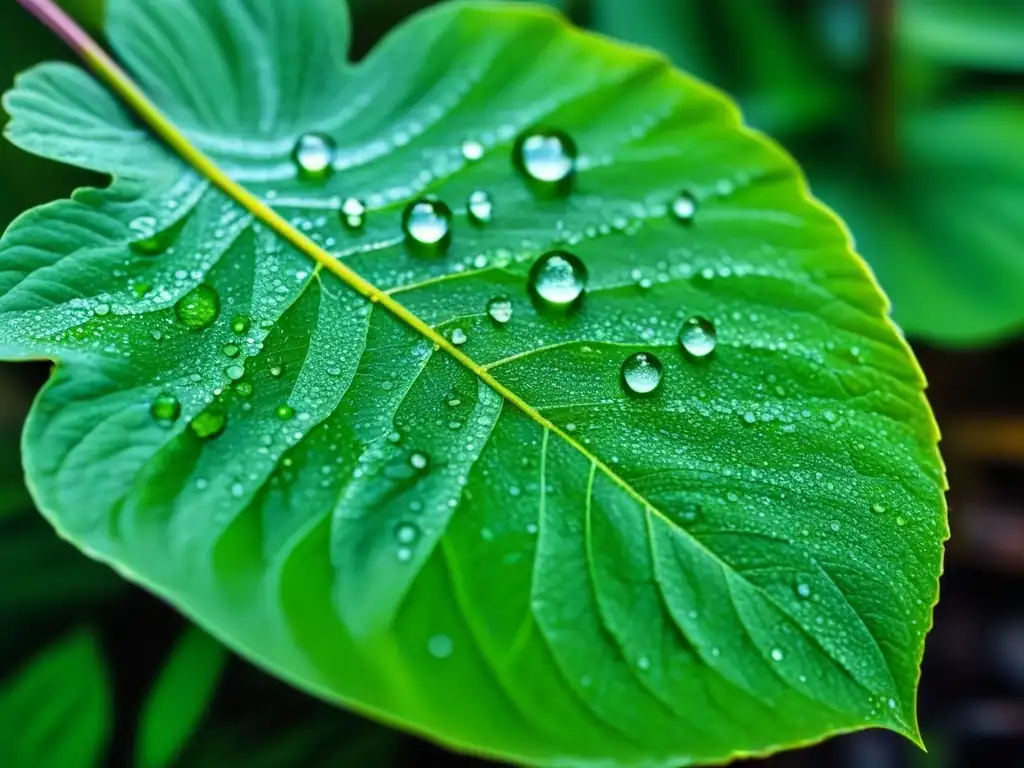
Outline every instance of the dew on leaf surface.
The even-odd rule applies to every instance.
[[[675,219],[681,223],[688,224],[692,222],[695,216],[697,209],[697,200],[690,192],[682,191],[673,200],[671,206],[671,212]]]
[[[412,468],[420,472],[426,472],[429,468],[430,460],[428,455],[421,451],[415,451],[409,455],[409,463]]]
[[[461,144],[461,152],[463,157],[468,161],[476,161],[482,158],[484,154],[484,148],[482,144],[475,140],[467,139]]]
[[[491,221],[493,213],[493,202],[490,196],[486,191],[480,190],[476,190],[469,195],[467,202],[467,210],[470,220],[477,225],[489,223]]]
[[[577,149],[573,140],[561,130],[530,132],[520,137],[514,146],[514,163],[518,170],[531,182],[545,190],[559,194],[565,194],[569,192],[576,168]]]
[[[466,343],[468,337],[465,331],[461,328],[456,328],[452,330],[450,337],[451,342],[456,346],[460,346]]]
[[[663,366],[660,360],[652,354],[645,352],[639,352],[631,355],[624,360],[621,368],[622,380],[627,390],[636,394],[649,394],[655,391],[660,385],[663,375]]]
[[[450,244],[452,213],[447,204],[435,198],[429,197],[411,202],[404,211],[402,219],[402,227],[408,243],[418,249],[439,252],[445,251]]]
[[[309,133],[301,136],[295,144],[292,155],[300,177],[310,180],[324,179],[333,172],[333,165],[336,149],[333,139],[323,134],[315,133]]]
[[[193,419],[190,425],[193,432],[201,439],[212,439],[218,436],[224,431],[227,421],[227,415],[223,408],[218,405],[213,405],[200,413]]]
[[[784,654],[781,649],[776,648],[771,649],[771,656],[774,661],[779,662],[783,660]]]
[[[448,635],[438,634],[430,637],[427,644],[428,652],[437,659],[445,659],[451,656],[454,649],[454,645],[452,640]]]
[[[223,354],[229,358],[237,358],[241,352],[240,348],[237,344],[231,343],[223,345],[222,350]]]
[[[349,197],[344,200],[341,207],[340,215],[343,225],[350,230],[357,230],[362,228],[365,222],[366,208],[362,201],[353,197]]]
[[[175,305],[176,316],[188,328],[192,330],[201,330],[211,325],[216,319],[220,310],[220,300],[216,291],[208,285],[201,284],[182,297]]]
[[[803,582],[799,582],[796,586],[795,590],[798,597],[805,599],[809,598],[811,594],[811,588],[808,584]]]
[[[244,381],[239,381],[235,387],[235,391],[240,397],[247,398],[253,394],[253,386],[250,382]]]
[[[692,317],[685,321],[679,333],[679,341],[682,348],[690,357],[699,359],[709,356],[715,349],[717,345],[717,330],[712,322],[702,317]]]
[[[395,537],[399,544],[410,545],[416,542],[420,535],[420,531],[418,527],[410,523],[402,523],[395,527]]]
[[[240,313],[235,315],[232,319],[231,326],[233,332],[238,335],[242,335],[250,330],[252,322],[251,317],[245,314]]]
[[[579,300],[585,291],[588,277],[586,267],[578,257],[566,251],[552,251],[540,257],[531,268],[528,279],[529,289],[547,306],[558,308],[567,308]]]
[[[151,416],[159,423],[165,426],[169,426],[175,422],[179,417],[181,412],[181,405],[178,399],[167,393],[161,393],[153,400],[150,410]]]
[[[244,376],[245,372],[244,367],[240,364],[233,364],[225,368],[225,375],[233,381],[238,381]]]
[[[513,306],[510,300],[505,296],[498,296],[490,299],[487,304],[487,312],[493,321],[501,325],[505,325],[511,320],[513,313]]]
[[[294,411],[293,407],[286,403],[282,403],[275,408],[275,413],[278,418],[283,421],[291,420],[294,416]]]

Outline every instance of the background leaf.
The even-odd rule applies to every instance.
[[[185,747],[207,709],[218,684],[227,656],[226,649],[198,628],[188,628],[174,649],[152,690],[140,715],[136,759],[135,764],[141,768],[152,768],[173,764],[177,755]]]
[[[0,764],[14,768],[65,768],[69,766],[100,766],[111,728],[111,703],[105,671],[105,663],[91,635],[82,631],[70,636],[47,649],[12,677],[5,680],[0,688],[0,722],[4,735],[0,742]]]
[[[312,263],[139,130],[117,101],[76,69],[47,64],[24,75],[5,102],[14,117],[7,134],[23,148],[117,176],[109,191],[89,190],[21,216],[3,239],[0,348],[13,357],[49,356],[61,361],[28,420],[26,465],[41,507],[66,535],[177,605],[245,654],[308,690],[463,748],[530,762],[656,764],[718,759],[875,724],[915,737],[915,684],[945,537],[942,471],[920,373],[885,315],[887,306],[833,217],[811,201],[792,161],[771,144],[743,130],[731,103],[650,56],[573,32],[545,12],[492,5],[445,6],[398,29],[356,68],[345,65],[346,15],[335,2],[162,3],[112,0],[107,10],[112,43],[167,113],[230,174],[434,329],[422,337]],[[580,150],[570,196],[549,195],[514,170],[517,136],[540,122],[567,131]],[[537,258],[557,247],[572,250],[590,274],[581,304],[557,314],[535,282]],[[437,193],[457,211],[448,252],[413,242],[407,206],[425,192]],[[622,361],[639,354],[660,358],[662,384],[646,398],[631,392]],[[680,348],[680,332],[699,316],[714,322],[718,348],[703,360],[692,338]],[[318,145],[313,130],[333,137],[319,146],[334,174],[294,166],[293,147]],[[484,190],[494,205],[488,221],[467,215],[469,197]],[[350,195],[369,210],[354,223],[339,210]],[[502,295],[513,309],[506,321],[487,310]]]

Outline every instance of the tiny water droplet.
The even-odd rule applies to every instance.
[[[491,319],[500,325],[504,325],[508,323],[512,317],[513,313],[513,306],[510,300],[505,296],[498,296],[490,299],[487,304],[487,312]]]
[[[243,377],[245,372],[244,367],[238,363],[225,368],[225,374],[233,381],[237,381]]]
[[[366,208],[362,201],[353,197],[349,197],[344,200],[342,204],[340,214],[343,225],[350,230],[357,230],[362,228],[365,222]]]
[[[190,425],[193,432],[201,439],[212,439],[218,436],[224,431],[227,421],[227,415],[223,408],[218,405],[213,405],[204,410],[194,418]]]
[[[529,273],[528,284],[531,291],[548,306],[559,308],[568,308],[580,299],[585,291],[588,276],[586,268],[582,261],[575,255],[564,251],[552,251],[540,257],[533,265]]]
[[[412,468],[420,472],[425,472],[429,467],[430,462],[429,457],[426,453],[419,451],[414,451],[409,457],[409,463]]]
[[[697,202],[695,197],[689,192],[681,191],[674,199],[671,206],[672,215],[681,223],[688,224],[692,222],[697,210]]]
[[[93,311],[98,316],[103,316],[107,315],[110,311],[110,305],[106,303],[101,303],[96,305]]]
[[[409,523],[402,523],[395,527],[395,538],[401,544],[406,545],[410,545],[416,542],[420,535],[420,531],[418,527]]]
[[[640,656],[637,661],[637,665],[639,669],[644,670],[648,670],[651,664],[650,659],[646,656]]]
[[[871,508],[874,513],[878,514],[882,514],[886,511],[886,507],[880,503],[874,503]]]
[[[443,252],[448,248],[451,238],[451,225],[452,213],[447,204],[433,197],[429,197],[414,201],[407,206],[403,214],[402,225],[408,244],[418,249],[426,249]]]
[[[797,596],[803,599],[809,598],[811,594],[811,587],[806,583],[801,582],[796,585],[796,592]]]
[[[242,381],[235,386],[235,391],[240,397],[247,398],[253,394],[253,386],[250,382]]]
[[[400,547],[397,552],[397,559],[401,562],[407,562],[411,559],[412,555],[412,550],[407,547]]]
[[[231,343],[223,345],[222,350],[223,354],[229,358],[237,358],[241,352],[240,348],[237,344]]]
[[[650,353],[640,352],[631,355],[624,360],[621,367],[622,381],[628,390],[637,394],[648,394],[657,390],[660,385],[663,374],[663,366],[659,359]]]
[[[429,653],[437,659],[445,659],[451,656],[454,649],[453,641],[448,635],[438,634],[429,638],[427,646]]]
[[[153,400],[150,410],[151,415],[156,421],[165,426],[169,426],[175,422],[179,417],[181,412],[181,405],[177,398],[167,393],[162,393]]]
[[[272,365],[269,370],[270,375],[275,378],[279,378],[282,374],[283,370],[282,366],[278,365]]]
[[[467,203],[467,210],[470,220],[475,224],[485,224],[491,221],[493,213],[493,202],[489,194],[482,190],[476,190],[470,194]]]
[[[219,314],[220,302],[217,292],[211,287],[205,284],[201,284],[183,296],[175,305],[175,310],[178,318],[189,330],[200,330],[212,324]]]
[[[468,139],[462,142],[461,148],[462,156],[468,161],[476,161],[482,158],[484,154],[484,148],[482,144],[474,140]]]
[[[904,517],[900,516],[896,518],[896,522],[898,527],[904,527],[906,524],[906,520]]]
[[[709,356],[715,349],[717,345],[717,330],[712,322],[702,317],[697,316],[685,321],[679,333],[679,340],[684,352],[693,358],[700,359]]]
[[[294,416],[294,411],[293,407],[286,403],[279,404],[275,410],[276,415],[280,420],[285,421],[291,420]]]
[[[292,156],[298,170],[300,177],[310,180],[324,179],[333,172],[333,165],[336,149],[334,141],[327,135],[316,133],[309,133],[301,136],[297,141],[293,150]]]
[[[784,656],[783,652],[779,648],[775,648],[771,650],[771,656],[774,661],[779,662],[783,660]]]
[[[533,131],[520,137],[514,146],[514,163],[521,173],[539,189],[563,195],[570,191],[576,165],[577,149],[572,139],[562,131]]]
[[[237,335],[242,335],[246,333],[250,330],[252,322],[251,317],[245,314],[240,314],[235,315],[232,319],[231,324],[232,331]]]
[[[452,330],[450,337],[452,344],[459,346],[465,344],[468,339],[466,332],[461,328],[456,328]]]

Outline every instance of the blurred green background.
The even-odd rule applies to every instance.
[[[1024,765],[1024,615],[1019,597],[1024,581],[1024,428],[1019,335],[1024,326],[1024,0],[548,0],[583,27],[663,51],[674,63],[736,96],[750,124],[780,140],[803,164],[815,193],[839,211],[893,303],[895,317],[922,356],[942,425],[953,486],[953,542],[922,684],[922,720],[932,752],[926,758],[888,734],[863,734],[758,763],[765,765],[931,766]],[[433,761],[453,765],[480,765],[357,719],[299,694],[233,657],[166,607],[60,541],[33,508],[22,479],[17,447],[23,417],[48,368],[39,366],[0,366],[0,714],[0,765],[7,766],[398,766]],[[45,162],[0,142],[0,228],[22,211],[103,179]],[[65,48],[10,1],[0,9],[0,80],[6,90],[18,72],[44,59],[69,58]],[[406,15],[431,3],[420,0],[353,0],[356,58]],[[64,6],[96,33],[101,29],[102,4],[96,0],[65,0]]]

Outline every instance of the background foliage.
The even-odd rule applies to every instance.
[[[617,0],[569,3],[568,13],[594,29],[662,49],[681,65],[740,96],[752,123],[781,138],[806,166],[815,190],[841,210],[895,302],[897,317],[911,336],[943,344],[988,344],[1012,335],[1022,322],[1022,266],[1020,134],[1024,63],[1019,45],[1024,15],[1019,3],[907,0],[890,30],[893,55],[880,70],[866,2],[765,3],[636,0],[652,12],[623,14]],[[350,748],[391,751],[394,742],[377,728],[348,739],[349,718],[281,687],[235,660],[222,671],[215,650],[164,609],[57,540],[28,505],[14,450],[7,450],[0,517],[0,570],[11,587],[0,595],[2,625],[19,627],[0,638],[3,690],[0,694],[0,722],[28,736],[5,746],[26,755],[53,732],[49,724],[21,724],[31,696],[52,700],[52,671],[65,664],[82,687],[59,691],[70,703],[56,701],[46,716],[56,723],[74,706],[76,728],[63,729],[86,764],[94,754],[126,764],[137,754],[140,764],[164,764],[180,749],[185,764],[217,765],[217,755],[250,748],[253,761],[273,755],[305,765],[304,755],[317,755],[328,765]],[[6,143],[0,146],[0,221],[94,179],[21,153]],[[34,62],[67,55],[17,9],[0,10],[3,80]],[[386,5],[365,1],[358,10],[356,51],[366,51],[375,37],[418,3],[404,0]],[[15,446],[25,397],[45,374],[6,371],[5,391],[22,396],[6,398],[7,447]],[[197,714],[135,743],[136,724],[170,695]],[[174,655],[203,660],[209,674],[191,686],[174,681]],[[890,87],[895,108],[878,107]],[[81,12],[97,17],[97,10],[79,0]],[[275,706],[253,707],[272,698]]]

